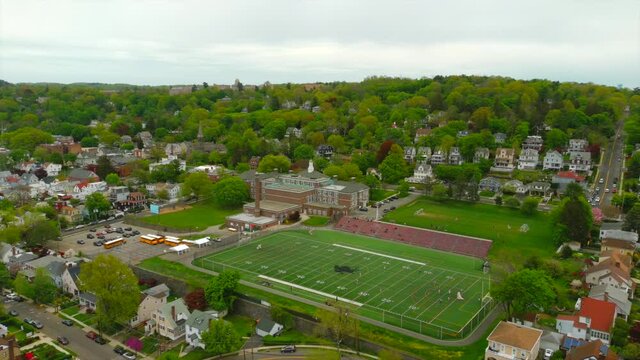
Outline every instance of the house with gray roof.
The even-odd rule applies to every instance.
[[[271,320],[272,319],[262,318],[258,323],[256,327],[256,334],[262,337],[270,335],[275,336],[279,334],[284,328],[284,326]]]
[[[94,294],[87,292],[80,292],[79,296],[78,297],[79,301],[79,305],[88,309],[94,310],[95,312],[97,302],[97,298]]]
[[[205,312],[195,309],[188,318],[185,327],[185,339],[188,344],[194,347],[199,347],[205,350],[205,345],[202,341],[202,333],[209,330],[209,326],[210,322],[219,319],[219,314],[215,311],[207,311]]]
[[[8,244],[4,242],[0,243],[0,261],[4,264],[8,264],[10,260],[11,257],[20,254],[24,253],[24,250],[14,245]]]
[[[170,294],[170,289],[164,283],[145,290],[141,292],[140,301],[136,315],[130,320],[130,325],[134,327],[151,319],[153,313],[157,311],[161,306],[165,305]]]
[[[185,325],[190,313],[183,299],[180,298],[165,304],[152,313],[152,318],[145,324],[145,330],[149,333],[157,333],[172,340],[175,340],[184,336],[185,332]]]
[[[479,183],[478,187],[480,191],[490,191],[494,192],[494,193],[499,191],[502,185],[500,181],[496,178],[492,177],[486,177],[482,179],[481,179]]]
[[[616,304],[616,315],[626,320],[631,312],[631,306],[632,304],[626,291],[615,287],[609,284],[601,284],[592,286],[589,293],[589,298],[605,301]]]

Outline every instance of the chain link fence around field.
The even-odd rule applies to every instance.
[[[358,314],[376,320],[434,338],[448,340],[457,340],[462,339],[470,335],[483,321],[495,306],[495,302],[488,295],[483,298],[481,307],[462,327],[455,329],[380,308],[365,304],[358,309]],[[282,283],[267,280],[258,276],[261,274],[254,273],[242,268],[214,261],[205,257],[200,257],[195,260],[194,264],[203,268],[214,271],[219,273],[228,269],[232,269],[247,274],[252,274],[253,278],[245,278],[255,283],[284,292],[303,297],[313,301],[330,305],[334,299],[330,299],[326,296],[319,295],[301,288]],[[249,242],[251,238],[246,237],[238,239],[236,246],[241,246]]]

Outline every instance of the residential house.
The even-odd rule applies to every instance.
[[[469,135],[469,131],[467,130],[461,130],[459,131],[458,131],[456,136],[458,137],[456,138],[461,138],[465,137]]]
[[[54,282],[59,289],[63,287],[62,278],[63,274],[67,266],[73,266],[82,260],[78,258],[67,258],[67,259],[52,255],[48,255],[43,257],[35,259],[24,264],[23,273],[29,278],[35,275],[35,271],[38,269],[44,269]]]
[[[514,149],[508,148],[497,148],[496,153],[494,161],[494,165],[491,169],[492,171],[505,172],[509,172],[513,171],[514,167],[514,163],[515,153]]]
[[[179,170],[184,171],[186,170],[186,161],[178,158],[176,155],[171,155],[166,158],[162,158],[159,162],[155,163],[150,163],[149,166],[149,171],[153,171],[157,168],[161,166],[168,165],[175,161],[177,161]]]
[[[553,331],[543,330],[543,334],[541,338],[541,344],[540,349],[549,349],[555,352],[559,350],[565,335]]]
[[[98,176],[93,172],[88,170],[78,168],[74,168],[69,174],[68,179],[68,181],[73,181],[86,182],[86,183],[98,181],[100,180]]]
[[[281,333],[284,328],[284,326],[269,319],[263,318],[258,323],[256,326],[256,334],[261,337],[268,336],[268,335],[275,336]]]
[[[556,330],[561,333],[574,338],[586,340],[593,340],[600,339],[604,344],[609,344],[611,336],[611,331],[613,327],[616,315],[616,306],[612,303],[600,300],[589,298],[582,298],[579,303],[580,308],[577,314],[573,315],[558,315],[556,321]]]
[[[541,182],[537,181],[529,184],[529,191],[532,196],[540,196],[545,197],[549,196],[552,192],[551,188],[551,184],[546,182]]]
[[[424,183],[427,178],[432,178],[433,176],[432,167],[425,161],[421,161],[417,163],[417,164],[414,170],[413,176],[405,179],[408,183]]]
[[[154,142],[153,141],[153,137],[149,131],[143,131],[137,134],[141,141],[142,141],[144,149],[145,148],[149,148],[153,147]]]
[[[59,211],[61,217],[66,219],[66,221],[70,224],[74,224],[79,222],[83,219],[81,211],[77,208],[70,206],[62,206]]]
[[[502,185],[500,181],[497,179],[493,177],[487,177],[480,180],[478,187],[480,191],[491,191],[495,193],[497,193],[500,189]]]
[[[180,143],[169,143],[165,145],[165,149],[164,150],[167,157],[176,156],[188,156],[191,151],[191,144],[186,142],[182,142]]]
[[[317,155],[328,159],[332,157],[334,152],[334,148],[330,145],[322,144],[324,145],[319,145],[316,150]]]
[[[413,163],[416,157],[416,148],[414,147],[406,147],[404,150],[404,160],[408,163],[410,164]]]
[[[24,250],[14,245],[9,244],[5,242],[0,242],[0,260],[3,264],[7,265],[9,262],[11,257],[14,257],[20,254],[24,253]]]
[[[618,289],[607,284],[600,285],[596,285],[591,287],[588,297],[595,299],[613,303],[616,305],[616,316],[620,317],[627,320],[631,310],[631,301],[628,295],[625,291]]]
[[[543,144],[543,140],[541,136],[528,136],[524,141],[522,144],[522,149],[524,150],[531,149],[535,150],[539,152],[542,150]]]
[[[543,332],[541,330],[509,322],[501,321],[487,338],[488,345],[485,351],[485,360],[511,360],[515,359],[530,360],[536,360],[539,352],[541,339]]]
[[[38,256],[30,252],[17,253],[19,254],[9,256],[9,262],[7,266],[10,269],[17,271],[24,268],[25,264],[38,258]]]
[[[632,257],[635,250],[635,244],[629,241],[625,240],[616,239],[608,238],[604,238],[601,242],[601,253],[608,251],[610,251],[626,255]]]
[[[140,301],[136,315],[129,321],[130,326],[134,327],[151,319],[153,313],[159,310],[164,305],[165,305],[170,294],[170,289],[164,284],[160,284],[142,291]]]
[[[552,177],[552,184],[558,184],[557,191],[560,194],[564,194],[567,185],[571,183],[577,183],[586,188],[586,183],[584,182],[585,178],[572,171],[560,171]]]
[[[598,339],[593,340],[595,341],[586,342],[582,344],[572,348],[568,351],[566,355],[565,360],[618,360],[619,358],[617,354],[612,350],[602,341]]]
[[[524,184],[523,182],[514,179],[504,183],[502,188],[503,192],[512,192],[516,194],[522,195],[526,194],[529,190],[529,186]]]
[[[190,313],[183,299],[181,298],[165,304],[152,313],[151,320],[147,321],[145,328],[146,332],[151,333],[157,333],[172,340],[175,340],[184,336],[185,334],[185,325]]]
[[[17,165],[17,168],[25,173],[29,173],[37,169],[38,165],[35,161],[24,161]]]
[[[114,203],[126,201],[128,196],[130,192],[128,187],[126,186],[113,186],[109,188],[109,198],[112,203]]]
[[[62,164],[50,163],[44,163],[42,167],[47,173],[48,176],[54,176],[52,177],[58,176],[62,168]]]
[[[596,264],[585,270],[585,283],[591,286],[605,284],[607,284],[624,291],[632,297],[636,285],[633,281],[630,275],[632,265],[632,261],[630,257],[626,255],[611,251],[608,251],[601,254],[600,261]]]
[[[630,242],[634,244],[638,242],[638,233],[630,231],[625,231],[621,230],[621,223],[602,223],[600,230],[599,237],[601,240],[606,238],[622,240]],[[605,226],[607,225],[614,225],[613,227]]]
[[[146,196],[144,193],[140,192],[133,192],[128,195],[126,200],[120,204],[123,206],[130,207],[141,207],[146,205]]]
[[[567,152],[571,153],[574,152],[583,152],[587,151],[589,144],[587,140],[583,139],[570,139],[568,145]]]
[[[417,129],[416,132],[414,139],[414,143],[418,143],[422,137],[430,136],[431,130],[430,128],[419,128],[421,129]]]
[[[539,160],[539,154],[537,150],[533,149],[524,149],[520,154],[518,161],[518,170],[535,170],[538,164]]]
[[[156,196],[160,191],[166,190],[168,195],[168,201],[176,201],[180,198],[181,194],[181,189],[180,184],[164,183],[157,183],[155,184],[147,184],[145,188],[149,193],[151,195]]]
[[[423,147],[418,147],[417,152],[417,157],[418,161],[429,161],[431,157],[432,153],[432,151],[430,147],[426,147],[422,146]]]
[[[570,152],[569,169],[571,171],[581,171],[585,172],[590,171],[591,167],[591,152]]]
[[[564,162],[562,154],[555,150],[547,152],[544,158],[543,163],[543,170],[561,170],[563,167],[563,162]]]
[[[94,294],[86,292],[81,292],[78,296],[79,304],[80,306],[94,311],[96,310],[97,302],[97,298]]]
[[[202,341],[202,333],[209,330],[209,325],[211,321],[218,319],[218,312],[210,311],[205,312],[195,309],[190,315],[186,322],[185,329],[185,337],[187,344],[204,349],[205,345]]]
[[[448,163],[451,165],[461,165],[463,162],[462,156],[458,147],[452,147],[450,150],[448,158]]]
[[[431,157],[431,164],[433,165],[444,164],[447,160],[448,158],[446,152],[441,148],[437,148]]]
[[[285,137],[289,138],[290,137],[301,138],[302,136],[302,130],[294,127],[290,127],[286,129]]]
[[[495,133],[494,135],[494,139],[496,144],[502,144],[506,141],[507,137],[507,135],[503,133]]]
[[[66,293],[72,295],[74,298],[80,296],[80,283],[79,279],[80,269],[80,265],[74,266],[68,266],[64,271],[61,278],[62,282],[62,290]]]
[[[484,159],[485,160],[489,159],[490,155],[490,152],[488,148],[482,147],[478,147],[480,148],[477,148],[474,154],[474,158],[473,161],[474,163],[478,163],[482,160]]]

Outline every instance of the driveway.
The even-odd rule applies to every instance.
[[[27,302],[16,303],[16,302],[5,303],[6,310],[15,310],[19,312],[18,318],[23,320],[26,316],[39,321],[43,324],[43,328],[38,331],[54,340],[59,336],[64,336],[69,339],[69,343],[66,347],[76,353],[81,360],[104,359],[110,360],[113,359],[123,359],[121,356],[115,353],[110,345],[100,345],[87,338],[84,331],[78,326],[69,327],[62,324],[62,319],[55,315],[47,312],[42,308]]]

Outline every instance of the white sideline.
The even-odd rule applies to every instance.
[[[352,304],[360,307],[364,305],[363,304],[352,300],[340,297],[327,293],[309,288],[292,283],[282,280],[263,275],[258,275],[259,278],[262,278],[267,280],[276,282],[296,288],[310,292],[327,297],[331,299],[336,299],[340,301]]]
[[[362,252],[379,256],[393,259],[402,261],[419,265],[426,266],[426,263],[405,259],[398,257],[383,254],[370,251],[351,247],[339,244],[333,244],[333,246],[339,247],[351,250]]]

